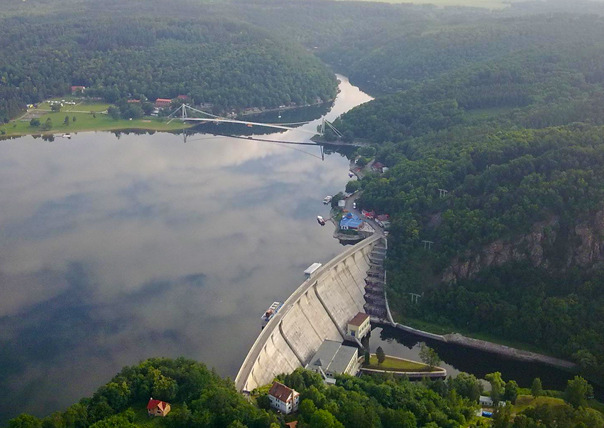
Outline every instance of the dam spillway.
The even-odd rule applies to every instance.
[[[249,391],[271,382],[279,373],[288,373],[306,365],[325,339],[343,341],[348,321],[359,312],[364,312],[365,300],[365,279],[371,266],[370,255],[375,247],[386,247],[385,238],[379,234],[375,234],[341,253],[315,272],[294,291],[277,314],[269,322],[252,346],[239,371],[235,380],[236,388],[240,391]]]

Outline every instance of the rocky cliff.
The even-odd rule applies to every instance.
[[[573,267],[589,268],[604,262],[604,210],[600,210],[585,219],[568,224],[562,222],[558,216],[552,216],[546,221],[535,223],[528,234],[508,240],[498,240],[486,245],[478,252],[467,252],[462,256],[454,258],[449,266],[442,275],[442,281],[450,283],[462,279],[471,278],[483,269],[493,266],[500,266],[511,261],[530,261],[534,267],[540,267],[550,270],[558,270]]]

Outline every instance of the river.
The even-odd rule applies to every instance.
[[[135,135],[91,132],[75,134],[71,140],[58,138],[51,142],[29,137],[0,141],[0,288],[0,391],[0,426],[17,413],[28,412],[41,416],[63,408],[92,392],[124,367],[150,357],[189,357],[203,362],[232,379],[260,330],[260,315],[275,300],[284,301],[304,279],[303,270],[314,262],[326,262],[343,249],[332,237],[332,227],[319,227],[315,216],[329,214],[322,197],[342,191],[348,179],[348,160],[339,154],[326,155],[322,161],[320,147],[286,145],[202,134],[191,135],[185,144],[181,136],[165,133]],[[340,76],[340,93],[325,117],[330,120],[371,98]],[[374,330],[372,344],[381,343],[389,353],[408,355],[406,348]],[[306,141],[308,136],[296,130],[261,137],[289,141]],[[473,371],[473,365],[463,365],[438,348],[448,366]],[[299,120],[300,112],[282,112],[283,119]],[[476,359],[474,351],[465,351],[460,361]],[[315,130],[320,118],[303,127]],[[308,112],[315,117],[323,113],[312,107]]]

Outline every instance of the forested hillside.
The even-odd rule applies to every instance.
[[[202,5],[184,1],[180,4],[171,3],[170,7],[160,2],[104,2],[60,3],[54,8],[44,2],[23,4],[21,12],[0,18],[3,33],[0,48],[0,118],[11,118],[27,103],[36,103],[48,97],[68,94],[72,85],[87,86],[86,95],[100,97],[112,103],[125,98],[173,98],[180,94],[188,95],[197,103],[212,103],[216,111],[223,112],[246,107],[274,107],[292,102],[300,105],[333,99],[336,93],[336,78],[322,63],[300,46],[283,41],[263,30],[231,19],[228,14],[209,10]],[[45,15],[34,14],[36,7],[46,11]]]
[[[281,375],[276,379],[300,393],[299,411],[287,417],[271,409],[266,386],[253,392],[249,400],[236,391],[231,381],[221,378],[203,364],[182,358],[177,359],[155,358],[141,362],[138,366],[126,367],[109,382],[94,393],[66,409],[41,419],[24,413],[9,422],[9,428],[103,428],[166,427],[170,428],[281,427],[288,421],[297,420],[299,427],[322,428],[362,427],[451,428],[466,426],[490,426],[488,422],[476,417],[477,401],[483,387],[474,376],[463,373],[447,380],[412,382],[403,378],[338,376],[336,385],[327,386],[320,375],[300,368],[289,374]],[[547,401],[541,405],[529,405],[519,410],[511,424],[512,404],[519,397],[516,381],[505,382],[499,373],[494,373],[492,379],[502,389],[499,399],[509,401],[508,405],[496,413],[494,419],[495,427],[534,427],[539,422],[562,427],[585,426],[596,428],[604,427],[604,418],[600,412],[585,406],[585,393],[570,394],[574,385],[585,386],[585,380],[577,378],[570,382],[565,394],[568,404],[561,400]],[[171,403],[171,410],[165,418],[149,418],[146,407],[150,397]],[[543,396],[544,391],[532,392]]]
[[[542,350],[577,361],[584,372],[604,382],[604,289],[602,281],[604,221],[604,180],[604,72],[604,21],[596,16],[541,16],[515,21],[499,20],[438,30],[423,40],[397,45],[399,52],[372,58],[372,70],[381,67],[393,75],[408,76],[408,67],[443,62],[439,75],[417,74],[409,81],[398,80],[395,86],[409,88],[356,108],[335,122],[338,129],[349,136],[377,144],[377,159],[390,168],[384,176],[370,176],[362,181],[361,207],[393,215],[389,255],[390,302],[400,320],[420,318],[450,330],[476,332],[538,346]],[[419,304],[410,304],[409,293],[425,293]],[[432,241],[431,249],[424,248],[422,241]],[[449,192],[442,198],[439,189]],[[379,84],[384,91],[391,86]]]

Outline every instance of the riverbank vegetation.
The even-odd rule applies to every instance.
[[[355,108],[334,123],[338,130],[377,144],[376,159],[390,168],[386,175],[369,175],[360,181],[363,191],[359,206],[392,215],[392,223],[387,264],[391,307],[404,323],[405,316],[441,325],[450,331],[462,329],[531,345],[577,362],[583,374],[604,383],[604,326],[601,322],[604,297],[601,243],[604,183],[604,79],[598,59],[604,58],[604,22],[598,16],[535,16],[512,21],[502,19],[436,29],[392,47],[374,43],[375,53],[356,58],[369,64],[366,71],[376,77],[371,82],[384,92],[403,90]],[[408,293],[424,294],[418,304],[412,303]],[[422,241],[433,241],[429,249]]]

